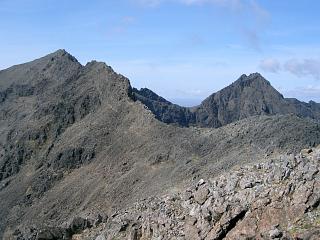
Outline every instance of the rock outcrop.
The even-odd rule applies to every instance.
[[[237,167],[217,177],[206,180],[201,180],[185,190],[156,198],[149,198],[137,203],[132,207],[116,212],[104,223],[92,228],[87,229],[73,238],[78,239],[104,239],[108,240],[115,239],[143,240],[150,239],[188,239],[192,240],[203,239],[207,240],[228,239],[319,239],[320,235],[320,148],[303,151],[298,156],[288,155],[282,156],[253,165]]]

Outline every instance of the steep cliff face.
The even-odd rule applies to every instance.
[[[162,194],[169,190],[184,185],[193,179],[214,175],[237,164],[255,161],[278,152],[285,153],[320,143],[320,128],[317,122],[290,115],[264,116],[249,118],[217,129],[185,128],[169,125],[155,119],[154,114],[138,101],[134,101],[135,96],[128,79],[112,70],[112,68],[103,63],[93,61],[83,66],[72,56],[63,49],[35,61],[0,71],[0,90],[1,94],[0,113],[0,237],[12,239],[23,235],[31,239],[37,238],[37,231],[43,227],[70,226],[70,222],[77,222],[83,215],[103,212],[109,214],[120,208],[124,208],[141,199]],[[166,104],[163,99],[150,97]],[[68,229],[73,233],[78,231]]]
[[[306,103],[293,99],[284,98],[280,93],[271,86],[269,82],[257,73],[248,76],[243,75],[236,81],[229,86],[213,94],[204,100],[199,106],[192,108],[181,107],[173,104],[165,100],[159,101],[153,92],[153,99],[149,98],[150,94],[145,94],[146,90],[140,91],[135,91],[138,100],[144,103],[156,115],[158,119],[167,123],[173,123],[184,126],[219,127],[251,116],[264,115],[289,114],[293,114],[300,117],[315,119],[320,120],[320,104],[313,102]],[[176,116],[171,118],[167,116]]]

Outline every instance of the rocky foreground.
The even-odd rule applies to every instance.
[[[182,191],[173,192],[162,197],[145,199],[137,203],[128,209],[117,211],[112,215],[108,216],[102,213],[97,216],[84,215],[76,218],[71,222],[64,225],[59,228],[44,228],[39,231],[34,230],[33,237],[37,239],[60,239],[64,238],[105,240],[120,239],[140,240],[145,239],[204,239],[208,240],[219,239],[320,239],[320,233],[320,147],[302,150],[298,156],[288,155],[283,155],[265,162],[243,167],[236,167],[214,179],[201,180],[189,188]]]

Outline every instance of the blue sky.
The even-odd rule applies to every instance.
[[[237,79],[242,73],[260,72],[286,97],[294,97],[305,101],[314,100],[320,103],[320,1],[314,0],[160,0],[94,0],[90,1],[76,0],[0,0],[0,69],[40,57],[61,48],[65,49],[76,57],[83,64],[93,59],[105,62],[130,79],[133,87],[147,87],[172,101],[185,105],[197,104],[210,94],[226,86]]]

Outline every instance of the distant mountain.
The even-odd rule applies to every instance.
[[[320,120],[320,104],[311,101],[308,103],[298,101],[297,99],[285,98],[275,89],[271,85],[267,80],[258,73],[253,73],[248,76],[243,75],[236,81],[229,86],[211,95],[202,102],[199,106],[191,108],[181,107],[165,100],[149,90],[145,89],[139,90],[134,89],[134,94],[136,98],[145,104],[155,115],[158,119],[166,123],[174,123],[183,126],[192,126],[192,125],[204,127],[220,127],[235,121],[253,116],[262,115],[291,114],[301,117]],[[148,97],[152,95],[152,99]],[[161,98],[161,101],[157,100]]]
[[[253,106],[259,106],[245,99],[256,91],[247,85],[252,81],[241,81],[238,87],[210,97],[198,108],[182,108],[169,102],[146,89],[139,91],[131,87],[129,80],[104,63],[93,61],[83,66],[72,56],[62,49],[55,52],[31,62],[14,66],[0,72],[0,239],[62,239],[60,232],[68,226],[65,239],[69,239],[89,224],[86,219],[94,218],[98,224],[117,215],[118,210],[130,206],[141,199],[157,196],[183,188],[188,182],[211,178],[232,167],[250,162],[256,162],[279,153],[291,153],[303,148],[320,144],[320,128],[318,122],[292,115],[256,116],[246,118],[219,128],[180,127],[167,124],[157,120],[151,110],[158,114],[164,122],[171,122],[185,126],[192,125],[219,126],[233,120],[250,116]],[[268,94],[268,101],[272,100],[276,92]],[[124,222],[118,230],[122,231],[128,226]],[[260,103],[258,96],[264,92],[252,96]],[[268,105],[270,114],[276,108]],[[223,109],[235,109],[232,114]],[[262,111],[266,107],[260,106],[257,112]],[[44,232],[43,228],[52,230]]]

